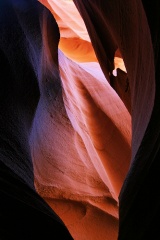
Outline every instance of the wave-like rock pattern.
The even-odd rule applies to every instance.
[[[159,144],[159,71],[159,1],[148,3],[144,0],[123,1],[119,0],[112,1],[98,0],[20,0],[6,0],[0,2],[0,64],[1,68],[0,93],[0,166],[0,214],[2,221],[0,228],[1,239],[43,239],[106,240],[130,240],[157,239],[159,224],[157,220],[159,213]]]

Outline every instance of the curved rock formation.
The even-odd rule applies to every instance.
[[[103,240],[134,240],[157,239],[160,223],[156,220],[160,210],[159,201],[159,131],[159,40],[159,0],[149,3],[144,0],[135,0],[131,1],[123,0],[108,1],[102,0],[15,0],[6,0],[0,3],[0,62],[1,69],[0,94],[0,107],[1,111],[0,120],[0,214],[2,221],[0,229],[2,239],[37,239],[42,237],[46,239]]]

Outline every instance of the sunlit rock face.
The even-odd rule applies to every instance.
[[[129,112],[118,95],[108,82],[101,69],[96,57],[84,24],[73,2],[71,1],[40,1],[50,10],[57,21],[60,32],[60,36],[58,56],[59,79],[62,89],[55,94],[52,91],[52,83],[48,92],[49,98],[45,99],[42,94],[40,98],[34,119],[30,140],[34,168],[35,186],[37,191],[47,202],[63,221],[69,230],[75,240],[96,240],[101,239],[116,240],[118,235],[118,196],[127,172],[128,172],[131,155],[131,118]],[[44,58],[42,62],[42,69],[49,55],[46,41],[44,40],[45,44]],[[52,72],[52,61],[48,61],[47,71]],[[120,64],[124,66],[122,58],[116,59],[117,68]],[[55,88],[58,83],[53,83]]]
[[[6,0],[0,2],[0,65],[2,70],[0,80],[0,213],[2,220],[0,226],[0,238],[5,239],[28,240],[32,239],[87,240],[136,240],[159,239],[160,191],[159,185],[160,179],[160,103],[160,59],[159,55],[160,37],[160,1],[134,0],[116,0],[112,1],[100,0]]]
[[[73,2],[73,1],[52,1],[41,0],[43,1],[39,1],[46,6],[51,12],[56,20],[58,24],[60,32],[60,36],[59,47],[67,57],[77,62],[90,62],[97,61],[97,59],[93,50],[89,36],[86,30],[85,24],[84,23],[78,11]]]

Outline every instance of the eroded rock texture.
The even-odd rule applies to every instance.
[[[1,158],[0,193],[0,215],[2,219],[1,231],[2,239],[37,239],[42,237],[46,239],[103,240],[142,240],[148,237],[156,239],[159,228],[157,217],[159,213],[159,143],[159,72],[159,5],[158,0],[153,3],[137,0],[130,1],[112,0],[39,0],[7,0],[0,3],[0,57],[1,65],[0,98],[0,154]]]

